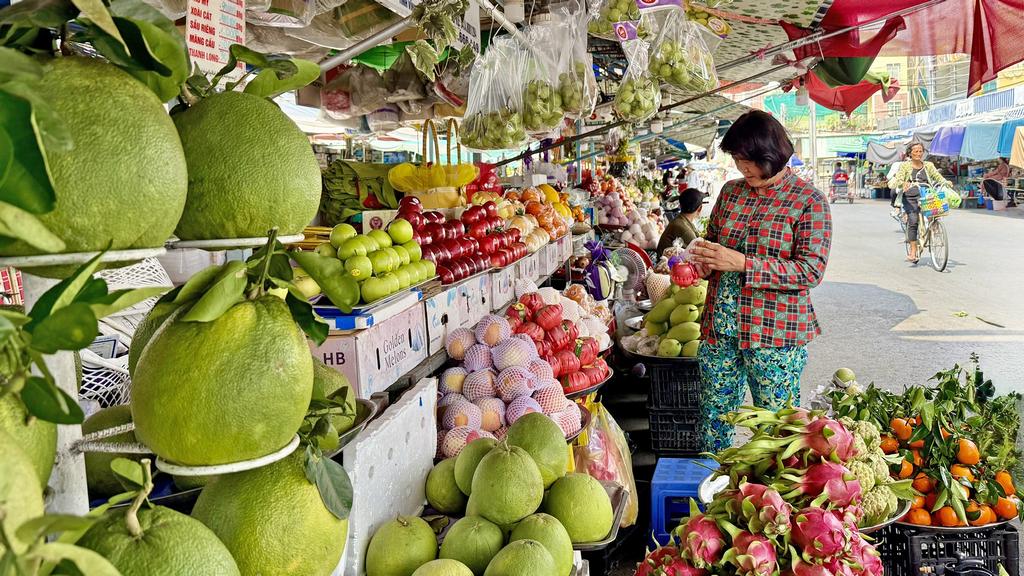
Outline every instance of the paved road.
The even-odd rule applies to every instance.
[[[835,237],[825,282],[811,293],[824,333],[810,345],[810,360],[803,379],[804,397],[841,365],[853,369],[862,383],[872,381],[896,388],[922,382],[939,370],[967,362],[972,352],[980,354],[983,368],[1001,391],[1024,390],[1024,270],[1024,215],[1020,209],[999,213],[975,210],[954,212],[946,221],[951,244],[949,270],[939,274],[923,261],[915,267],[906,263],[899,225],[888,216],[888,202],[862,201],[854,205],[833,205]]]

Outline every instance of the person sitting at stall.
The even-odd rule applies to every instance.
[[[776,411],[790,402],[800,406],[800,379],[808,358],[806,344],[821,332],[810,299],[810,290],[822,281],[829,258],[833,227],[828,198],[810,183],[795,176],[786,165],[795,149],[784,127],[767,112],[753,110],[738,118],[723,138],[719,149],[731,155],[744,178],[724,184],[711,215],[705,239],[697,241],[688,253],[709,282],[698,358],[704,384],[699,398],[701,451],[715,452],[732,445],[733,427],[720,418],[739,408],[749,387],[755,405]]]
[[[921,211],[920,204],[922,188],[943,186],[952,188],[953,184],[943,177],[933,163],[924,161],[925,153],[924,145],[918,142],[910,145],[908,153],[909,160],[901,164],[899,168],[889,181],[889,188],[900,191],[904,214],[907,219],[906,234],[906,241],[911,244],[907,261],[916,264],[919,260],[919,224]]]
[[[1011,168],[1004,158],[1000,158],[998,166],[982,176],[982,183],[985,193],[994,200],[1005,200],[1005,192],[1006,182],[1009,177],[1011,172]]]
[[[701,191],[693,188],[688,188],[679,195],[679,215],[668,224],[659,241],[657,248],[659,256],[678,239],[681,246],[685,249],[699,234],[695,224],[700,216],[705,196]]]

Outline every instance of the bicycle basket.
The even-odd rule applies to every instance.
[[[921,212],[925,217],[931,219],[946,216],[950,210],[950,205],[945,188],[922,188],[922,195],[920,200]]]

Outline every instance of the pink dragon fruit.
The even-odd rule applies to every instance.
[[[802,437],[808,448],[823,458],[830,458],[845,462],[851,461],[859,455],[854,447],[854,435],[838,421],[826,418],[821,418],[806,424],[806,431]]]
[[[720,561],[726,544],[723,534],[714,520],[698,512],[695,504],[691,499],[691,517],[677,529],[683,554],[695,567],[706,569],[711,568]]]
[[[836,515],[831,511],[816,507],[808,507],[795,514],[792,532],[792,540],[803,552],[805,556],[821,562],[826,562],[838,557],[848,549],[850,544],[850,531]]]
[[[844,508],[859,504],[862,496],[859,481],[855,480],[853,474],[843,465],[827,461],[811,465],[801,474],[783,474],[782,478],[791,482],[793,487],[785,496],[788,500],[802,495],[811,497],[813,506],[819,506],[829,502],[836,508]]]
[[[786,502],[778,491],[761,484],[744,482],[740,486],[735,498],[742,516],[747,519],[749,530],[754,533],[763,534],[773,539],[778,536],[785,536],[791,530],[791,521],[792,507]]]
[[[778,571],[778,565],[775,547],[765,536],[752,534],[745,531],[741,531],[733,537],[732,547],[723,556],[723,560],[734,565],[738,576],[771,576]]]
[[[706,570],[697,568],[689,564],[682,558],[678,549],[673,546],[664,546],[649,552],[636,569],[634,576],[703,576],[707,574]]]
[[[804,562],[800,560],[799,555],[795,555],[793,564],[790,569],[782,573],[781,576],[836,576],[836,573],[831,570],[828,566],[820,564]]]
[[[863,576],[882,576],[884,569],[880,556],[875,547],[863,539],[859,532],[852,532],[851,545],[847,558],[850,561],[845,564],[854,564],[850,567],[855,574],[859,574]]]
[[[805,463],[811,455],[839,463],[850,461],[858,455],[853,434],[838,421],[822,417],[814,419],[806,424],[788,424],[776,414],[760,409],[731,413],[726,419],[729,423],[751,427],[757,430],[760,434],[743,446],[727,449],[719,453],[716,458],[720,464],[738,464],[757,465],[768,460],[786,461],[794,456],[801,455]],[[803,413],[789,408],[796,419],[804,418]],[[810,417],[814,417],[816,413],[810,413]]]

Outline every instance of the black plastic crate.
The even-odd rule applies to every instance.
[[[653,360],[645,358],[643,362],[651,381],[650,405],[655,408],[663,409],[696,408],[699,404],[699,397],[702,386],[701,373],[697,359],[689,359]]]
[[[700,453],[700,439],[698,427],[700,415],[697,407],[664,409],[651,404],[648,408],[652,452],[659,456],[694,456]]]
[[[941,576],[947,573],[947,567],[953,567],[959,562],[961,553],[967,558],[982,561],[986,569],[994,574],[998,574],[998,566],[1002,565],[1010,576],[1020,576],[1020,542],[1018,530],[1011,525],[1005,524],[1000,526],[976,531],[962,532],[937,532],[897,525],[893,525],[871,535],[883,561],[885,576],[918,576],[925,573]]]

